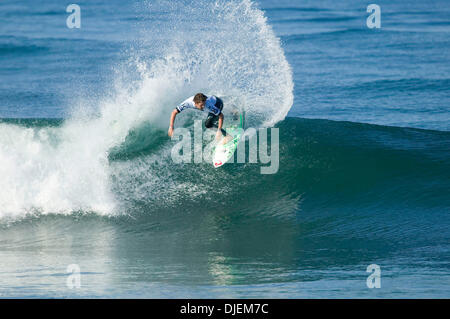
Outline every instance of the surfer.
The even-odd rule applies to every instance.
[[[173,132],[174,128],[174,122],[177,114],[184,110],[188,108],[197,109],[201,111],[208,111],[208,115],[205,124],[205,128],[217,128],[216,139],[217,141],[223,136],[227,136],[226,131],[222,128],[224,119],[224,116],[222,112],[223,106],[223,101],[216,96],[212,95],[208,97],[202,93],[197,93],[196,95],[189,98],[184,101],[180,104],[172,111],[170,120],[170,124],[168,132],[169,137],[172,137]]]

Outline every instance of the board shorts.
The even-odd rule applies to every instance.
[[[218,125],[219,115],[215,115],[213,113],[209,113],[205,122],[205,127],[208,128],[218,128]],[[223,102],[220,98],[216,97],[217,100],[215,106],[218,108],[222,111],[223,107]],[[225,136],[226,136],[227,132],[223,129],[221,129],[222,134]]]

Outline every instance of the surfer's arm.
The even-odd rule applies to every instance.
[[[171,114],[170,123],[169,127],[168,132],[169,137],[172,137],[174,127],[174,123],[176,116],[179,112],[178,109],[174,109]]]

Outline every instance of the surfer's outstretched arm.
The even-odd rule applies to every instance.
[[[180,112],[176,109],[175,108],[171,114],[170,123],[168,131],[168,136],[171,137],[172,137],[174,127],[174,123],[176,116],[176,115]]]

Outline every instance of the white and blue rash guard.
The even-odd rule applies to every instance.
[[[212,95],[208,97],[205,103],[203,111],[207,110],[208,112],[213,114],[217,116],[221,113],[221,110],[217,107],[215,105],[217,101],[217,98]],[[197,109],[193,100],[195,96],[192,96],[184,101],[175,108],[180,112],[185,109],[188,108],[192,108]]]

